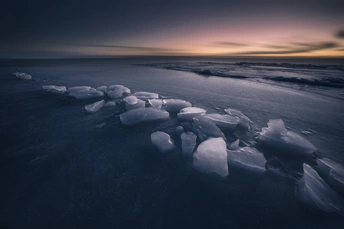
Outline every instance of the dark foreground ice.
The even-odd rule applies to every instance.
[[[344,111],[341,88],[332,86],[325,89],[311,84],[306,87],[261,81],[213,77],[211,73],[205,77],[197,74],[131,65],[143,61],[95,60],[42,61],[36,62],[3,62],[0,69],[1,77],[1,176],[2,180],[0,218],[0,226],[14,228],[50,227],[163,228],[343,228],[343,170],[344,158],[340,149],[344,148]],[[287,72],[300,72],[306,65],[256,64],[254,68],[287,68]],[[326,67],[308,66],[310,72],[324,72],[338,78],[342,67],[330,65]],[[24,80],[13,73],[17,71],[32,76],[30,80]],[[243,72],[253,64],[235,64]]]

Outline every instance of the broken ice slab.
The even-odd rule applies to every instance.
[[[184,128],[182,126],[178,126],[175,128],[175,132],[179,135],[178,136],[182,134],[184,132]]]
[[[136,109],[130,110],[120,115],[121,122],[125,125],[133,125],[144,122],[153,121],[165,120],[169,119],[169,113],[165,111],[152,108],[138,108]]]
[[[159,97],[160,96],[156,93],[148,92],[141,91],[139,92],[135,92],[134,95],[138,98],[143,100],[154,99],[158,99]]]
[[[226,144],[222,137],[218,138],[210,138],[199,145],[197,149],[193,155],[193,166],[199,171],[208,174],[216,174],[222,177],[228,176],[228,170],[227,157]]]
[[[170,136],[166,133],[161,131],[157,131],[151,134],[151,141],[152,145],[154,145],[159,151],[163,153],[171,150],[175,148],[175,147],[172,141],[171,140]]]
[[[94,113],[96,112],[104,105],[105,101],[103,100],[96,102],[85,106],[86,111],[89,113]]]
[[[31,80],[32,78],[32,76],[23,72],[13,72],[15,73],[11,73],[18,78],[25,80]]]
[[[237,140],[233,142],[229,145],[229,149],[232,150],[239,150],[240,149],[239,142],[240,144],[240,140],[238,138]]]
[[[283,120],[279,119],[269,120],[268,127],[263,128],[259,135],[257,139],[260,144],[276,154],[283,153],[289,156],[293,156],[309,158],[313,157],[313,153],[317,150],[313,144],[303,137],[291,131],[288,131],[285,127]]]
[[[323,179],[337,192],[343,196],[344,196],[344,166],[327,158],[321,158],[323,159],[318,159],[316,160],[318,165],[314,167],[314,168]]]
[[[219,127],[227,129],[235,129],[236,126],[240,123],[240,119],[237,117],[232,116],[230,115],[212,114],[205,114],[203,117],[211,120],[212,121]]]
[[[201,141],[205,141],[207,139],[211,137],[215,138],[217,137],[221,137],[224,139],[226,139],[224,135],[220,129],[211,121],[209,119],[205,119],[205,118],[200,117],[198,118],[194,118],[194,120],[192,124],[192,130],[198,137]]]
[[[62,94],[66,92],[67,90],[65,86],[48,85],[45,85],[41,87],[43,88],[43,89],[47,91],[49,91],[55,94]]]
[[[136,98],[136,96],[128,96],[124,98],[123,101],[125,104],[126,110],[137,109],[137,108],[141,108],[145,107],[145,102],[142,100]]]
[[[201,108],[195,107],[188,107],[183,109],[177,115],[179,120],[184,121],[192,121],[194,117],[195,118],[199,117],[205,114],[206,112],[207,111]]]
[[[69,93],[69,95],[79,100],[85,100],[95,98],[99,98],[104,96],[104,93],[100,91],[95,91],[97,90],[90,88],[92,89],[88,89],[74,90],[73,91]]]
[[[50,91],[56,87],[56,85],[43,85],[42,88],[47,91]]]
[[[97,91],[101,91],[105,93],[106,92],[108,87],[106,86],[100,86],[96,88]]]
[[[110,85],[108,88],[108,90],[116,90],[120,89],[127,93],[131,93],[130,89],[122,85]]]
[[[116,99],[120,97],[124,94],[127,93],[127,94],[131,93],[130,89],[122,85],[112,85],[110,86],[109,86],[107,91],[106,94],[110,99]]]
[[[75,86],[73,87],[69,87],[68,90],[69,92],[73,92],[83,90],[95,90],[95,89],[89,86]]]
[[[239,127],[240,126],[244,128],[249,129],[250,119],[240,111],[233,109],[232,109],[229,108],[224,110],[227,114],[232,116],[234,117],[238,117],[240,121],[239,123]]]
[[[194,133],[190,132],[183,132],[181,135],[182,146],[182,150],[183,154],[187,156],[191,156],[194,150],[196,145],[196,141],[197,137]]]
[[[153,107],[153,108],[158,109],[160,110],[162,107],[162,101],[163,103],[162,99],[148,99],[149,104]]]
[[[184,100],[178,99],[164,99],[163,102],[163,109],[169,112],[173,112],[175,113],[179,112],[184,108],[188,107],[192,107],[192,105],[191,103]]]
[[[263,154],[256,149],[251,147],[244,147],[236,150],[228,150],[228,160],[229,168],[234,168],[242,170],[256,174],[260,174],[264,173],[266,169],[265,168],[266,160]]]
[[[327,212],[335,212],[343,216],[344,216],[344,201],[342,197],[334,191],[331,188],[319,175],[313,168],[306,164],[303,164],[304,173],[302,179],[298,181],[297,188],[297,199],[302,203],[308,206]]]
[[[109,101],[105,103],[104,106],[105,107],[114,107],[112,108],[116,107],[116,102],[114,101]]]

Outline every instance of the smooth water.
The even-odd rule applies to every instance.
[[[201,174],[193,169],[191,160],[182,156],[179,136],[174,131],[179,124],[174,114],[169,121],[149,123],[128,127],[122,125],[119,118],[121,111],[103,108],[94,114],[87,114],[83,106],[98,100],[78,101],[65,95],[55,95],[43,90],[41,85],[82,86],[98,86],[120,84],[130,88],[132,93],[139,91],[155,92],[165,98],[185,99],[197,107],[205,108],[208,113],[224,113],[224,109],[231,108],[239,110],[251,119],[252,123],[249,131],[238,130],[233,133],[226,133],[227,145],[238,138],[250,146],[255,146],[257,133],[272,119],[279,118],[283,119],[288,129],[302,135],[318,149],[318,154],[344,165],[344,109],[344,88],[296,82],[280,82],[262,79],[243,79],[197,74],[187,69],[166,69],[155,64],[176,62],[196,65],[201,62],[216,63],[263,62],[262,60],[232,60],[156,58],[152,59],[139,58],[135,59],[62,60],[1,61],[0,65],[1,173],[2,187],[0,191],[0,226],[17,227],[89,227],[196,228],[268,228],[341,228],[344,224],[344,219],[334,213],[327,213],[305,207],[297,201],[295,194],[296,184],[302,174],[293,169],[294,162],[282,162],[286,167],[275,169],[277,158],[268,158],[267,171],[261,178],[230,171],[227,179],[223,180]],[[156,131],[169,132],[178,149],[161,155],[150,143],[150,134]],[[324,73],[343,80],[341,60],[323,62],[316,60],[296,60],[297,64],[328,65],[332,68],[316,70],[318,75]],[[18,70],[32,75],[33,80],[21,80],[10,74]],[[270,67],[266,64],[263,68],[271,74]],[[265,63],[273,63],[273,60],[264,60]]]

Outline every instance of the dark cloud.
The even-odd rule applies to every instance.
[[[316,51],[324,50],[338,47],[340,46],[336,43],[332,42],[325,42],[316,44],[304,43],[293,43],[290,47],[286,48],[283,48],[279,50],[265,51],[256,51],[240,52],[234,54],[247,55],[276,55],[293,54],[308,53]]]
[[[338,32],[334,35],[338,38],[344,39],[344,29],[341,29],[343,30],[337,31]]]
[[[241,46],[247,46],[247,44],[239,43],[235,42],[219,41],[217,42],[212,43],[213,45],[220,46],[238,46],[236,47]]]
[[[131,50],[142,51],[161,52],[167,52],[165,53],[172,52],[182,52],[186,50],[176,49],[161,48],[153,47],[148,47],[132,46],[116,45],[112,45],[94,44],[83,44],[77,46],[90,47],[106,48],[121,49]]]

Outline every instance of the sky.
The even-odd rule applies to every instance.
[[[0,58],[54,58],[77,57],[97,57],[139,55],[190,56],[281,56],[344,57],[344,0],[289,0],[284,1],[258,0],[254,1],[242,0],[214,0],[210,1],[196,0],[192,1],[186,0],[127,0],[123,1],[111,0],[44,0],[6,0],[1,2],[0,13],[1,34],[0,39]]]

